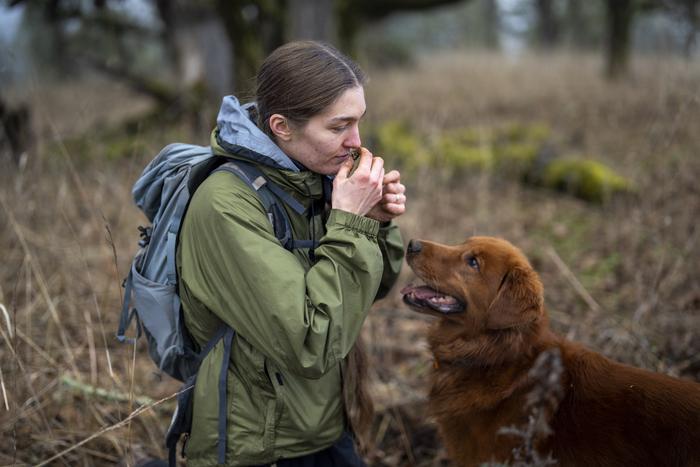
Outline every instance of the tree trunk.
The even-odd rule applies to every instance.
[[[310,39],[323,41],[331,43],[335,43],[337,39],[335,8],[335,4],[334,0],[288,0],[288,20],[289,28],[287,36],[288,40]]]
[[[483,0],[482,14],[483,22],[483,43],[486,48],[491,49],[500,49],[500,13],[497,0]]]
[[[252,1],[248,0],[216,0],[217,13],[222,20],[233,50],[233,93],[245,99],[254,96],[255,79],[258,68],[266,56],[277,47],[282,44],[286,35],[285,20],[286,9],[283,0]]]
[[[337,5],[336,10],[338,19],[337,24],[338,45],[343,52],[351,56],[356,56],[356,35],[360,27],[362,22],[360,10],[354,5],[352,0],[337,0]]]
[[[3,147],[5,147],[9,153],[9,158],[15,165],[19,164],[23,153],[29,148],[32,140],[32,133],[29,106],[22,104],[11,107],[6,104],[1,95],[0,98],[0,162],[2,162],[3,156]]]
[[[683,3],[686,18],[689,25],[687,33],[684,42],[684,54],[687,59],[691,59],[696,42],[697,35],[700,29],[700,0],[685,0]]]
[[[537,24],[537,46],[546,49],[550,49],[557,45],[560,33],[559,22],[554,7],[554,0],[536,0]]]
[[[586,46],[587,33],[586,35],[586,26],[582,10],[582,0],[568,0],[566,13],[567,19],[567,23],[571,31],[570,44],[574,49],[584,49]]]
[[[204,85],[208,94],[218,102],[222,95],[230,94],[233,90],[232,61],[232,48],[221,20],[214,15],[209,15],[195,21],[179,23],[175,35],[175,41],[179,58],[178,80],[181,87],[185,89],[191,89],[196,86]]]
[[[606,74],[609,79],[618,79],[627,73],[629,60],[631,31],[634,13],[633,0],[607,0],[607,26],[608,32],[607,36],[606,61]]]

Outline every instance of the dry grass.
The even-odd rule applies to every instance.
[[[542,276],[554,328],[616,359],[659,371],[700,380],[700,282],[698,232],[700,158],[695,153],[700,147],[700,70],[687,64],[638,58],[633,79],[614,85],[599,80],[600,64],[592,57],[528,57],[516,62],[489,55],[436,56],[420,62],[417,69],[375,73],[367,91],[371,122],[402,117],[431,135],[453,127],[539,121],[551,126],[557,145],[569,151],[594,154],[637,183],[639,195],[595,207],[573,199],[523,187],[496,174],[472,174],[449,184],[429,172],[409,182],[409,211],[400,221],[405,238],[428,238],[445,242],[459,242],[472,233],[504,236],[524,250]],[[140,143],[118,159],[100,159],[111,143],[93,135],[86,154],[62,143],[92,120],[92,104],[73,102],[52,87],[53,101],[41,100],[34,114],[43,130],[25,168],[4,168],[0,177],[0,331],[0,430],[0,464],[38,464],[65,450],[73,449],[51,465],[95,465],[132,464],[142,454],[162,455],[163,434],[173,402],[143,412],[116,428],[101,432],[125,419],[137,408],[136,395],[156,400],[172,395],[179,385],[156,374],[141,342],[137,350],[117,344],[114,338],[120,301],[120,282],[136,244],[136,227],[143,219],[130,202],[129,188],[145,163],[161,146],[174,140],[205,142],[207,134],[193,134],[183,127],[125,136]],[[427,321],[404,308],[396,291],[374,307],[365,329],[371,348],[374,389],[381,411],[377,416],[374,465],[441,465],[445,462],[433,429],[424,416],[425,378],[431,364],[422,336]],[[95,110],[99,115],[126,114],[144,104],[124,91],[104,88],[110,112]],[[65,377],[127,396],[126,402],[69,386]],[[410,280],[410,271],[404,271],[400,283]],[[88,443],[78,444],[98,432]]]

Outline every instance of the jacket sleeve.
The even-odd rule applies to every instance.
[[[181,280],[192,294],[219,318],[232,327],[257,349],[283,367],[308,378],[317,378],[332,368],[350,351],[382,280],[383,260],[377,240],[379,225],[378,221],[337,210],[331,212],[326,224],[327,232],[315,251],[317,262],[307,271],[294,254],[282,247],[276,238],[261,202],[253,192],[241,183],[203,184],[193,197],[181,233]],[[228,174],[214,174],[211,178]]]
[[[383,260],[383,273],[380,286],[375,301],[384,298],[395,284],[400,273],[404,255],[404,249],[402,237],[398,227],[392,220],[386,224],[381,224],[378,235],[378,242]]]

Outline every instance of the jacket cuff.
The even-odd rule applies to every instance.
[[[327,222],[327,227],[333,224],[337,224],[341,226],[365,235],[376,238],[379,231],[379,221],[367,217],[361,216],[345,211],[337,209],[332,209]]]

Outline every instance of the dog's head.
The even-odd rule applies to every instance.
[[[458,321],[469,327],[471,332],[479,334],[489,330],[498,330],[520,327],[534,322],[544,315],[543,288],[538,276],[520,250],[505,240],[489,237],[472,237],[460,245],[448,246],[421,240],[410,240],[407,251],[407,262],[416,274],[426,285],[405,287],[402,291],[403,299],[412,309],[452,321]]]

